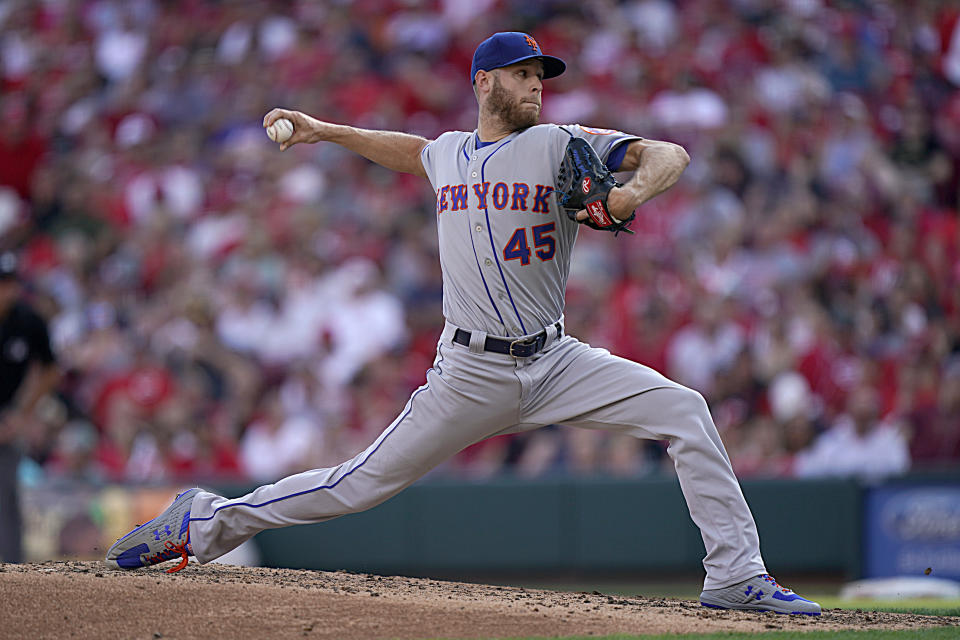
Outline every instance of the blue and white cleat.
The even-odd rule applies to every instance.
[[[816,616],[821,615],[821,608],[819,604],[805,599],[778,584],[774,578],[768,574],[761,574],[734,585],[719,589],[704,590],[700,596],[700,604],[705,607],[720,609],[767,611],[783,614],[798,614]]]
[[[171,573],[178,571],[187,565],[189,552],[189,526],[191,506],[194,498],[202,489],[193,488],[178,495],[167,509],[154,519],[136,528],[115,542],[108,551],[105,561],[111,567],[123,569],[135,569],[152,565],[180,557],[180,563],[166,572]]]

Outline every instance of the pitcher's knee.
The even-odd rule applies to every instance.
[[[716,431],[707,402],[701,394],[695,390],[684,387],[679,387],[666,390],[669,394],[664,397],[663,401],[669,404],[667,409],[668,421],[673,426],[682,430],[693,429],[699,432]]]
[[[685,387],[681,387],[674,390],[677,394],[674,402],[676,409],[679,413],[685,413],[709,416],[709,407],[703,395],[697,391],[693,389]]]

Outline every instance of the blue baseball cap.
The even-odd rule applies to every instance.
[[[542,60],[544,67],[544,79],[560,76],[566,68],[564,61],[556,57],[544,55],[535,39],[525,33],[519,32],[499,32],[481,42],[474,53],[471,71],[471,81],[475,82],[477,71],[482,70],[488,71],[533,58]]]

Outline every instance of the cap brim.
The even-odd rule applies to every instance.
[[[544,64],[544,79],[556,77],[560,75],[565,71],[566,65],[564,61],[556,57],[543,55],[541,58]]]
[[[527,60],[532,59],[539,59],[543,62],[544,68],[544,79],[554,78],[560,75],[565,71],[566,65],[564,61],[554,56],[540,55],[535,55],[526,56],[515,59],[504,64],[500,68],[501,68]]]

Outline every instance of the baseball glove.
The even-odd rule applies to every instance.
[[[572,220],[595,229],[610,231],[617,234],[621,231],[633,233],[628,227],[635,217],[633,212],[627,220],[619,221],[610,214],[607,207],[607,197],[612,188],[622,186],[616,180],[587,141],[581,138],[571,137],[566,148],[556,181],[558,202]],[[586,210],[588,217],[582,221],[576,220],[576,214],[581,210]]]

